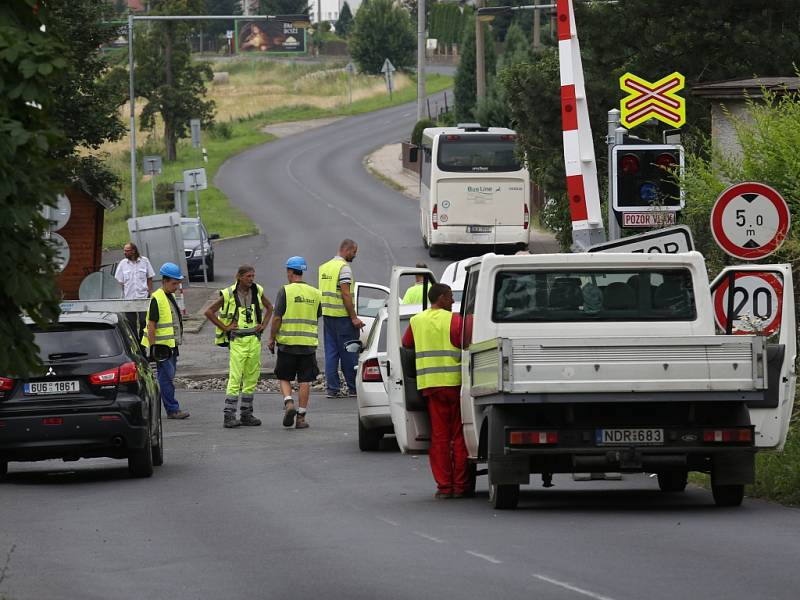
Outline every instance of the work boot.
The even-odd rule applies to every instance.
[[[224,428],[235,428],[241,426],[242,422],[235,418],[235,414],[230,415],[226,414],[224,417]]]
[[[295,428],[300,429],[309,428],[310,425],[306,422],[305,415],[305,413],[301,414],[297,414],[296,418],[295,427]]]
[[[285,399],[284,407],[283,427],[292,427],[295,423],[295,416],[297,412],[291,399]]]
[[[254,416],[252,413],[246,413],[241,415],[240,420],[240,424],[243,426],[260,426],[262,423],[262,421]]]

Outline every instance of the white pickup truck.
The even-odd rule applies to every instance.
[[[619,471],[656,473],[662,491],[683,491],[689,470],[709,473],[716,505],[740,505],[745,484],[753,482],[756,450],[783,448],[795,395],[796,329],[790,265],[752,265],[728,268],[710,285],[702,254],[693,252],[671,255],[606,253],[503,256],[489,254],[470,260],[461,308],[463,336],[461,409],[464,434],[474,475],[479,463],[487,463],[491,505],[497,508],[516,508],[521,484],[529,484],[531,473],[540,473],[546,483],[554,473]],[[387,336],[388,385],[393,425],[401,451],[412,453],[427,450],[430,426],[425,403],[415,389],[413,350],[402,349],[398,309],[400,281],[424,270],[395,266],[391,279]],[[736,304],[742,305],[736,284],[740,270],[768,274],[786,290],[768,311],[781,327],[768,336],[716,333],[715,316],[725,322],[735,302],[712,302],[713,288],[732,281]]]

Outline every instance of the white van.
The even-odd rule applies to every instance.
[[[464,245],[502,246],[516,249],[527,249],[530,241],[530,181],[528,172],[516,154],[516,132],[510,129],[461,124],[457,127],[424,128],[420,147],[416,153],[416,159],[421,161],[420,178],[420,230],[422,239],[431,256],[438,256],[443,246]]]

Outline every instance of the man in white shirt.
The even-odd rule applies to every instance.
[[[125,258],[121,260],[116,270],[115,277],[122,287],[123,291],[123,298],[128,300],[135,299],[148,299],[153,289],[153,278],[155,274],[151,264],[146,257],[140,256],[137,246],[130,241],[123,248]],[[145,312],[125,312],[126,316],[134,332],[137,340],[145,327]]]

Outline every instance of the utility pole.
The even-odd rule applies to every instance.
[[[418,8],[417,6],[418,18],[417,69],[417,121],[422,120],[424,113],[426,92],[425,79],[426,26],[426,7],[425,0],[418,0]]]
[[[485,64],[485,54],[483,28],[483,23],[477,15],[476,11],[475,23],[476,33],[476,97],[478,101],[486,97]],[[484,5],[484,0],[476,0],[476,9],[481,9]]]
[[[537,12],[538,6],[538,0],[533,0],[533,37],[532,44],[533,52],[535,53],[539,52],[541,45],[541,14]]]

